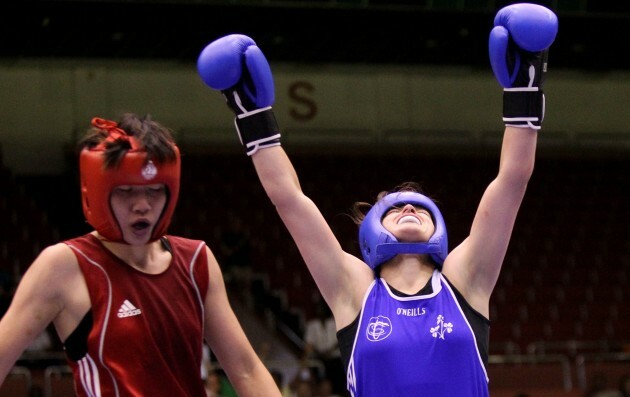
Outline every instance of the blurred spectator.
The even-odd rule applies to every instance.
[[[291,394],[289,395],[292,397],[315,397],[315,390],[318,383],[318,380],[314,370],[311,368],[306,367],[302,367],[293,380],[290,385]]]
[[[291,397],[292,393],[289,387],[289,386],[284,383],[284,376],[281,371],[280,371],[276,369],[270,369],[270,372],[282,394],[283,397]]]
[[[221,392],[221,381],[220,376],[217,370],[212,370],[207,373],[205,380],[205,388],[207,397],[225,397]]]
[[[201,377],[204,381],[208,378],[209,374],[213,367],[212,356],[211,350],[206,342],[204,342],[202,348],[202,358],[201,373]]]
[[[223,370],[216,368],[212,368],[208,373],[208,375],[205,380],[205,386],[207,397],[238,397],[235,391],[229,382]]]
[[[313,391],[313,386],[312,382],[304,381],[298,381],[295,387],[295,393],[292,395],[295,397],[315,397],[315,395]]]
[[[308,320],[305,327],[304,339],[305,343],[304,354],[304,360],[318,360],[324,365],[324,373],[322,377],[328,378],[331,382],[332,392],[336,394],[345,395],[346,391],[344,366],[342,362],[337,339],[335,322],[331,312],[324,300],[320,296],[315,309],[316,317]]]
[[[316,397],[341,397],[341,394],[338,394],[333,391],[333,385],[330,379],[328,378],[324,378],[319,381]]]

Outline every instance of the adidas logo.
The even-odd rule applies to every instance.
[[[125,300],[124,302],[119,309],[118,312],[117,317],[122,318],[139,315],[141,314],[141,310],[135,307],[129,300]]]

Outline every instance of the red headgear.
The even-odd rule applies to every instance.
[[[84,148],[80,155],[80,167],[82,202],[84,215],[90,225],[96,229],[101,235],[111,241],[125,243],[119,226],[110,206],[110,196],[114,187],[122,185],[136,185],[165,184],[169,194],[168,200],[161,216],[152,233],[151,241],[155,241],[164,235],[170,223],[178,198],[180,182],[180,168],[181,162],[179,149],[173,144],[176,157],[176,161],[157,164],[152,161],[147,161],[147,153],[134,136],[127,135],[115,122],[98,118],[93,118],[92,125],[108,132],[109,136],[104,142],[93,148]],[[124,139],[130,142],[131,148],[125,155],[117,167],[105,168],[105,141],[113,141],[120,139]]]

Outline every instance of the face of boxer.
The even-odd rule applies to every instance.
[[[433,234],[435,230],[431,215],[429,211],[420,206],[415,206],[411,204],[406,204],[390,208],[386,213],[382,221],[383,227],[395,236],[398,241],[403,242],[426,242]]]
[[[122,232],[123,239],[130,245],[142,245],[147,244],[150,240],[154,229],[159,220],[167,201],[167,193],[165,184],[153,184],[149,185],[124,185],[116,186],[112,191],[110,198],[110,204],[114,215]]]

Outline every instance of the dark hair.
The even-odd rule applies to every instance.
[[[382,191],[378,193],[375,203],[377,202],[387,195],[394,192],[413,192],[422,193],[421,185],[416,182],[408,181],[400,184],[390,191]],[[359,202],[355,202],[351,208],[351,212],[350,216],[355,224],[360,225],[365,217],[370,208],[374,205],[366,202],[357,201]]]
[[[152,160],[158,163],[172,162],[176,160],[176,154],[173,148],[175,143],[170,129],[152,120],[150,115],[141,117],[133,113],[123,113],[118,122],[118,127],[124,131],[130,136],[134,136],[141,146],[147,153],[147,161]],[[118,166],[131,146],[130,142],[127,139],[122,138],[109,142],[105,142],[105,167],[108,168]],[[78,146],[79,151],[85,148],[91,149],[102,143],[109,135],[108,131],[94,126],[88,130],[83,138],[79,141]]]

